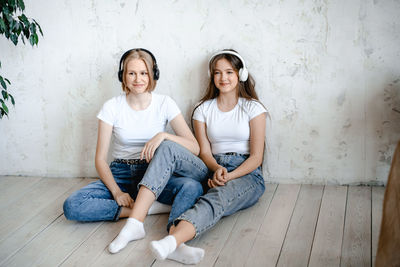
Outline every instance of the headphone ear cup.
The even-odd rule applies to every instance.
[[[247,81],[248,77],[248,72],[247,68],[241,68],[239,71],[239,80],[243,82]]]
[[[123,82],[123,70],[119,70],[118,73],[118,78],[121,83]]]
[[[158,67],[156,67],[153,69],[154,77],[153,75],[154,80],[158,80],[160,75],[160,73]]]

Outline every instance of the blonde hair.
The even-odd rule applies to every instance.
[[[125,78],[125,72],[127,68],[127,64],[132,60],[134,59],[138,59],[143,60],[146,66],[149,77],[149,83],[147,88],[146,91],[150,92],[154,90],[156,86],[157,82],[154,78],[154,67],[155,63],[152,57],[146,52],[142,50],[138,50],[134,49],[136,50],[131,51],[126,57],[123,62],[123,67],[122,84],[121,82],[122,89],[125,93],[129,93],[129,89],[126,87]]]

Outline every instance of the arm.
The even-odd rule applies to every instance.
[[[210,170],[214,172],[212,181],[211,179],[208,180],[208,184],[210,188],[217,186],[221,186],[225,184],[224,176],[228,173],[226,168],[218,164],[212,154],[211,145],[208,138],[206,130],[206,123],[194,120],[194,124],[195,134],[200,146],[200,157]]]
[[[214,172],[218,169],[222,167],[216,161],[212,154],[211,145],[207,136],[206,129],[206,125],[204,122],[196,121],[198,120],[193,120],[194,130],[196,138],[199,143],[200,147],[200,154],[199,156],[207,166],[208,168]]]
[[[227,181],[241,177],[253,171],[262,164],[264,149],[265,130],[266,122],[266,115],[267,114],[263,113],[250,120],[250,156],[238,167],[233,171],[228,173],[227,177],[225,178]]]
[[[188,126],[185,121],[182,114],[178,114],[170,123],[172,128],[176,135],[164,132],[161,132],[157,134],[151,139],[146,143],[141,153],[141,159],[145,158],[148,163],[154,155],[155,151],[161,143],[161,142],[165,140],[169,140],[179,144],[186,148],[190,151],[195,155],[199,155],[199,146],[189,127]]]
[[[119,206],[132,207],[133,201],[129,194],[122,192],[121,190],[115,181],[110,169],[106,161],[110,143],[112,132],[112,126],[100,120],[99,119],[98,131],[98,135],[96,151],[95,160],[95,166],[98,173],[102,181],[110,191],[117,202]]]
[[[262,164],[264,148],[265,127],[266,123],[266,117],[265,112],[253,118],[250,122],[250,155],[241,165],[231,172],[227,172],[225,168],[219,169],[214,173],[213,179],[208,181],[208,185],[212,188],[216,186],[223,186],[227,182],[234,179],[239,178],[251,172],[255,169]]]

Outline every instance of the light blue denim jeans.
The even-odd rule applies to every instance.
[[[246,175],[228,182],[223,186],[216,187],[209,190],[205,195],[201,196],[196,204],[181,215],[174,221],[175,226],[182,220],[192,223],[196,231],[196,237],[216,224],[222,217],[230,215],[240,210],[245,209],[255,204],[265,191],[265,185],[260,166],[256,170]],[[248,155],[234,154],[232,155],[221,154],[213,155],[218,164],[225,167],[229,172],[232,171],[242,164],[248,157]]]
[[[163,141],[159,147],[150,163],[131,165],[123,163],[111,162],[110,168],[116,182],[123,192],[129,193],[133,199],[136,199],[140,180],[145,181],[146,187],[157,188],[154,192],[161,203],[172,205],[172,209],[168,221],[168,228],[177,217],[193,205],[203,193],[203,190],[200,182],[207,178],[207,168],[201,160],[185,148],[171,141]],[[67,219],[81,221],[97,221],[110,220],[115,221],[119,219],[121,208],[113,198],[111,193],[102,181],[96,181],[75,192],[63,204],[64,214]]]

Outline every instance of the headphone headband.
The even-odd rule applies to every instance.
[[[123,63],[126,57],[133,51],[143,51],[150,55],[153,61],[153,76],[154,80],[158,80],[160,75],[160,72],[158,68],[156,59],[154,55],[148,50],[143,48],[136,48],[126,51],[121,57],[119,65],[118,78],[120,82],[123,82]]]
[[[228,54],[236,56],[242,63],[243,67],[240,69],[239,70],[239,80],[243,82],[247,81],[248,77],[248,72],[244,59],[236,52],[228,50],[223,50],[218,52],[217,52],[212,55],[209,61],[209,76],[211,76],[210,71],[210,65],[213,60],[216,56],[224,54]]]

